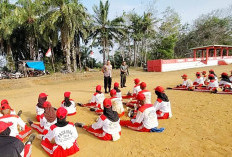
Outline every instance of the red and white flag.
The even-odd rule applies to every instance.
[[[51,48],[49,48],[45,55],[47,57],[51,57],[52,53],[51,52]]]
[[[93,58],[94,56],[94,52],[92,50],[89,55],[89,57]]]

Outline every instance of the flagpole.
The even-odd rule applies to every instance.
[[[53,57],[54,57],[53,48],[51,48],[51,50],[52,56],[51,57],[52,65],[54,73],[55,73],[54,58]]]

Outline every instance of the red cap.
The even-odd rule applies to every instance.
[[[225,72],[224,72],[220,75],[227,76],[229,75]]]
[[[136,85],[139,84],[140,80],[137,78],[135,79],[134,80],[134,81]]]
[[[147,86],[145,82],[141,82],[140,85],[141,88],[145,88]]]
[[[115,82],[114,85],[114,87],[119,87],[119,83],[117,82]]]
[[[97,85],[96,87],[96,91],[101,91],[101,85]]]
[[[112,106],[111,99],[107,98],[105,98],[103,102],[104,107],[106,108],[110,108]]]
[[[209,79],[209,77],[213,77],[214,78],[215,77],[214,74],[209,74],[208,77]]]
[[[1,105],[5,104],[9,104],[8,101],[9,100],[4,99],[1,101]]]
[[[69,98],[71,93],[72,92],[65,92],[64,95],[64,97]]]
[[[136,98],[136,99],[140,101],[145,100],[145,95],[141,93],[139,93]]]
[[[157,86],[155,89],[155,91],[157,91],[161,93],[165,92],[164,91],[164,88],[160,86]]]
[[[206,74],[207,72],[206,71],[202,71],[202,74]]]
[[[187,78],[187,75],[185,74],[184,73],[181,77]]]
[[[10,104],[4,104],[2,105],[1,106],[1,110],[10,109],[12,108],[8,105]]]
[[[56,113],[57,118],[62,119],[64,119],[67,115],[68,112],[67,111],[64,107],[60,107],[60,109],[59,107]]]
[[[196,72],[196,75],[200,75],[201,73],[200,72]]]
[[[212,69],[210,69],[209,72],[214,72],[214,70]]]
[[[115,96],[117,92],[115,91],[117,90],[113,89],[110,91],[110,95],[113,96]]]
[[[13,123],[11,122],[7,123],[0,121],[0,133],[1,133],[7,129],[9,127],[13,125]]]
[[[43,98],[49,96],[45,93],[40,93],[39,96],[39,98]]]
[[[43,104],[43,107],[46,108],[51,107],[51,103],[49,101],[45,101]]]

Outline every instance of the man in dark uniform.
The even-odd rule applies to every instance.
[[[126,75],[129,75],[128,66],[127,66],[125,61],[123,61],[121,66],[120,67],[121,84],[121,88],[126,87],[126,84],[125,86],[126,82]]]

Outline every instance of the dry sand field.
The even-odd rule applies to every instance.
[[[172,119],[164,120],[159,120],[159,127],[165,127],[164,133],[143,133],[130,130],[126,128],[122,128],[122,135],[120,140],[115,142],[108,142],[100,140],[80,128],[77,128],[79,136],[77,141],[81,150],[75,156],[81,157],[94,156],[104,157],[135,156],[141,157],[156,156],[205,156],[209,157],[218,156],[232,156],[232,95],[217,95],[208,93],[204,93],[183,91],[177,91],[165,90],[171,102],[173,115]],[[89,73],[66,74],[55,74],[38,78],[25,78],[17,80],[0,80],[0,99],[8,99],[10,104],[16,111],[23,110],[22,118],[25,122],[29,118],[35,121],[35,107],[40,92],[45,92],[49,95],[48,99],[54,107],[59,107],[65,91],[71,91],[71,96],[75,101],[84,103],[89,101],[94,91],[97,84],[103,85],[103,77],[101,72],[87,72]],[[143,72],[142,70],[134,69],[130,71],[130,75],[127,79],[127,87],[122,89],[122,93],[126,94],[128,90],[131,90],[133,86],[133,79],[138,78],[147,83],[149,91],[152,91],[152,103],[156,99],[153,88],[159,85],[166,87],[171,87],[181,83],[182,81],[180,76],[186,72],[193,81],[196,71],[208,70],[212,68],[216,71],[217,75],[225,71],[228,72],[232,69],[232,65],[226,66],[219,66],[160,73],[150,72]],[[98,116],[86,108],[77,107],[77,115],[68,118],[69,121],[76,122],[83,122],[87,124],[93,123]],[[40,145],[40,141],[36,138],[33,145],[32,157],[40,157],[47,156]],[[119,71],[115,70],[113,74],[113,82],[120,82]],[[127,117],[122,118],[127,120]],[[109,97],[109,95],[104,96]]]

